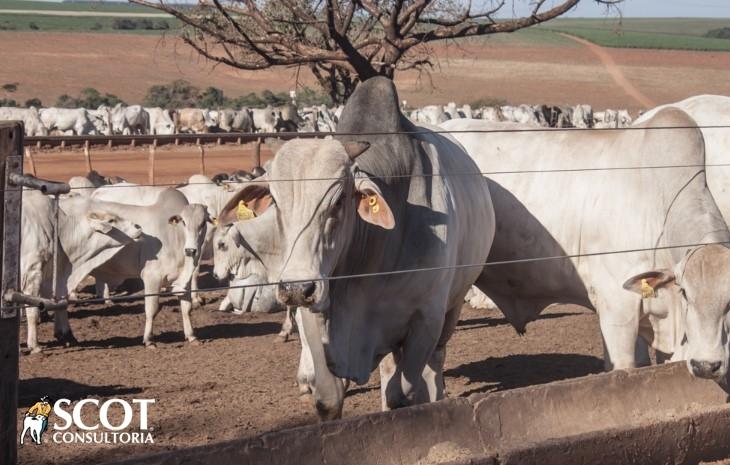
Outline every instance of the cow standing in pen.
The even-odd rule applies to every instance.
[[[382,404],[385,409],[438,400],[444,396],[443,370],[445,347],[454,330],[466,292],[480,273],[479,268],[458,266],[485,262],[494,234],[494,214],[486,182],[479,176],[447,176],[451,173],[479,173],[476,166],[453,139],[413,125],[399,112],[397,95],[392,81],[377,77],[360,84],[348,103],[337,128],[343,135],[333,140],[295,140],[287,142],[278,152],[266,176],[270,179],[301,179],[295,182],[264,182],[243,189],[229,206],[231,211],[239,200],[264,203],[273,198],[277,227],[285,252],[277,298],[282,304],[306,308],[304,315],[321,314],[326,324],[320,325],[312,318],[303,318],[303,329],[311,349],[316,373],[315,405],[323,419],[340,416],[345,392],[338,377],[364,384],[381,361]],[[329,278],[356,274],[400,271],[433,268],[429,271],[334,280]]]

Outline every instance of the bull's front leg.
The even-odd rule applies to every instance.
[[[604,362],[606,371],[621,369],[633,368],[637,366],[637,340],[639,331],[640,303],[629,295],[629,298],[620,298],[616,295],[612,300],[605,299],[594,303],[595,308],[599,309],[599,320],[604,346]]]
[[[180,305],[183,324],[184,334],[187,341],[197,345],[199,342],[194,334],[194,331],[191,320],[191,313],[193,306],[190,292],[189,291],[180,297]]]
[[[289,338],[292,334],[294,325],[293,323],[292,308],[291,306],[287,306],[285,318],[282,324],[282,328],[277,337],[277,341],[284,342],[288,342]]]
[[[200,271],[200,263],[198,263],[193,273],[191,282],[192,306],[193,309],[197,309],[203,306],[204,302],[200,295],[199,290],[198,282]]]
[[[431,401],[428,394],[431,389],[427,386],[423,375],[428,363],[431,359],[441,336],[443,325],[443,318],[428,318],[429,312],[419,312],[414,318],[409,328],[409,333],[403,344],[400,358],[395,364],[393,375],[386,384],[381,383],[381,390],[385,389],[384,396],[386,409],[393,409]],[[436,376],[432,380],[436,382]]]
[[[156,347],[153,340],[153,321],[159,310],[159,294],[161,287],[160,280],[153,277],[143,277],[145,297],[145,324],[143,342],[146,347],[152,348]]]
[[[54,310],[54,336],[56,340],[62,343],[67,347],[78,343],[71,330],[68,315],[68,311],[65,309]]]
[[[37,335],[37,329],[40,322],[40,311],[38,307],[29,307],[25,308],[27,324],[27,345],[33,355],[43,351],[38,342]]]

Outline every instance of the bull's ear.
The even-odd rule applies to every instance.
[[[106,215],[91,211],[93,212],[87,213],[87,219],[91,228],[96,231],[105,234],[109,233],[113,228],[112,224],[106,216]]]
[[[386,201],[377,185],[368,178],[362,178],[357,181],[358,209],[359,216],[365,221],[389,230],[395,228],[395,222],[393,214],[390,207]]]
[[[269,188],[268,183],[262,182],[251,183],[234,195],[223,208],[218,217],[218,225],[224,225],[231,224],[237,221],[248,219],[252,216],[258,216],[267,210],[273,201]]]
[[[370,143],[365,141],[349,141],[343,143],[345,151],[350,159],[354,160],[363,153],[370,147]]]
[[[651,298],[656,297],[656,291],[669,285],[675,282],[675,274],[670,270],[665,269],[642,273],[631,278],[623,284],[623,288],[636,293],[642,296],[642,298]]]
[[[182,219],[180,215],[172,215],[168,220],[168,224],[174,225],[182,222]]]

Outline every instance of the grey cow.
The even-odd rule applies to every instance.
[[[334,418],[341,414],[344,386],[335,376],[363,384],[385,356],[393,355],[381,364],[382,406],[386,409],[441,399],[445,393],[442,374],[446,345],[457,323],[464,296],[480,272],[480,268],[456,266],[485,262],[495,230],[494,215],[486,182],[479,176],[448,177],[448,173],[478,173],[477,167],[454,140],[410,123],[398,110],[398,98],[392,81],[374,77],[359,86],[344,109],[337,131],[362,136],[340,136],[335,140],[292,140],[281,146],[266,176],[271,180],[304,178],[310,181],[265,183],[243,189],[237,198],[246,202],[273,198],[277,224],[274,234],[279,234],[285,251],[277,297],[282,304],[306,308],[321,315],[325,324],[305,320],[302,325],[314,359],[317,409],[322,418]],[[329,277],[431,268],[436,270],[330,281]],[[320,331],[329,344],[323,348]],[[383,134],[406,131],[416,134]]]

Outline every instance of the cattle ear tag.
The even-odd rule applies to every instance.
[[[225,191],[230,192],[233,190],[232,186],[228,183],[224,183],[223,186]]]
[[[253,210],[249,209],[246,204],[242,199],[238,204],[236,211],[237,220],[241,221],[248,220],[255,217]]]
[[[214,226],[217,226],[218,224],[218,218],[213,218],[212,221],[211,221]]]
[[[378,203],[378,199],[376,195],[370,195],[368,199],[368,203],[370,207],[371,213],[376,214],[379,212],[380,207]]]
[[[642,279],[641,282],[641,294],[643,299],[654,298],[656,297],[656,293],[653,287],[648,283],[646,279]]]

